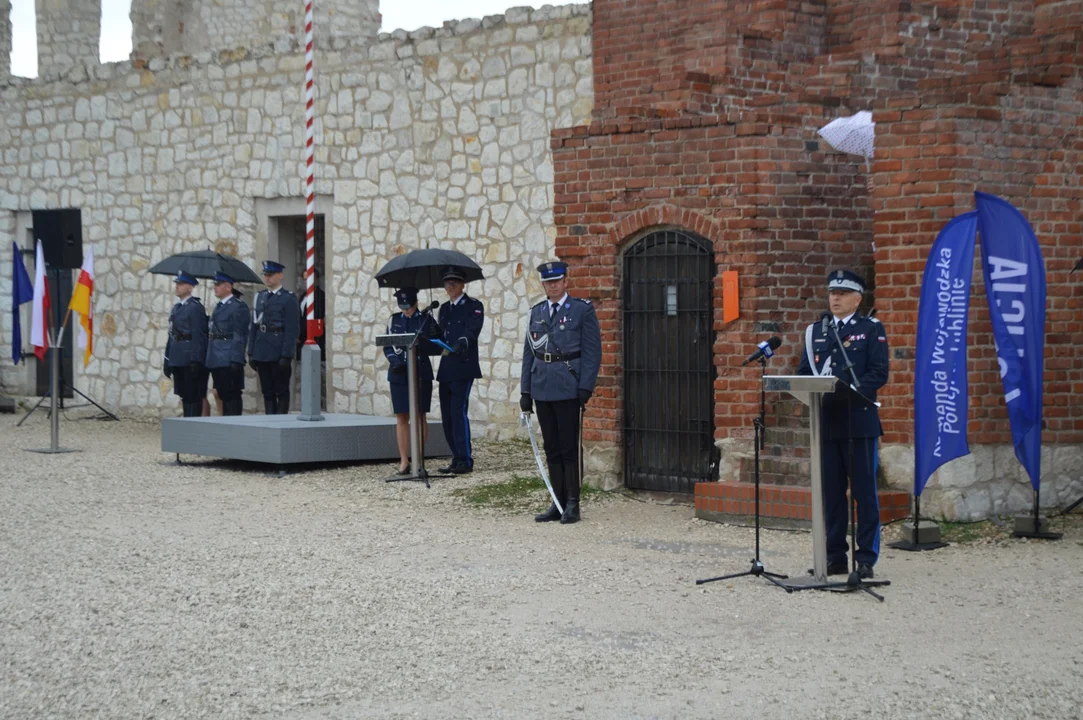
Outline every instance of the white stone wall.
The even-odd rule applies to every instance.
[[[100,0],[35,0],[38,53],[38,72],[40,77],[46,78],[69,71],[73,68],[98,65],[99,59],[101,4]]]
[[[1018,460],[1011,445],[972,445],[970,454],[947,463],[932,475],[922,494],[922,517],[976,520],[996,515],[1031,512],[1034,496],[1028,475]],[[1071,445],[1043,446],[1041,460],[1041,508],[1063,507],[1083,495],[1083,448]],[[912,492],[914,480],[914,449],[912,445],[893,444],[881,447],[881,461],[889,486],[896,489]]]
[[[304,41],[304,5],[302,0],[133,0],[131,14],[133,25],[133,57],[146,60],[155,57],[164,57],[177,53],[187,54],[245,47],[251,49],[264,44],[277,45],[282,52]],[[317,41],[330,38],[354,41],[376,37],[380,28],[379,0],[318,0],[315,5]]]
[[[10,74],[10,57],[12,49],[12,29],[10,17],[12,8],[10,0],[0,0],[0,82]]]
[[[390,413],[385,361],[371,342],[394,309],[390,291],[379,291],[372,274],[393,255],[426,245],[458,248],[481,263],[489,280],[467,287],[488,307],[480,354],[486,379],[476,384],[471,409],[476,434],[511,435],[516,415],[522,316],[543,295],[531,269],[553,253],[551,129],[589,122],[592,100],[589,7],[572,5],[454,23],[440,29],[381,36],[377,42],[337,43],[342,49],[318,53],[317,193],[335,198],[326,222],[332,244],[325,283],[328,298],[330,403],[336,411]],[[5,211],[82,207],[85,243],[93,246],[96,262],[96,352],[88,369],[77,369],[78,386],[100,401],[127,414],[175,415],[177,402],[160,371],[172,285],[167,277],[147,275],[146,268],[172,253],[211,246],[240,255],[257,268],[266,244],[257,231],[257,198],[302,197],[303,131],[303,56],[261,49],[149,61],[143,70],[124,63],[93,68],[90,82],[15,80],[0,92],[1,208]],[[0,247],[11,247],[10,221],[0,222]],[[2,377],[15,378],[6,352],[0,362]],[[10,272],[0,278],[0,298],[10,293]],[[10,315],[3,312],[0,329],[9,343]],[[255,379],[249,377],[249,399],[254,407]]]

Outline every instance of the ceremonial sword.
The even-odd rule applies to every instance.
[[[532,419],[532,414],[524,411],[521,414],[520,420],[522,425],[528,428],[528,432],[535,459],[542,478],[555,505],[562,515],[564,510],[558,499],[549,479],[539,448],[534,430]]]

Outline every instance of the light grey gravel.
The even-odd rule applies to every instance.
[[[469,508],[449,490],[530,470],[532,459],[522,447],[481,446],[475,475],[422,485],[382,483],[388,464],[329,468],[279,478],[254,467],[211,463],[176,467],[159,449],[158,425],[64,419],[61,442],[83,452],[53,456],[23,452],[49,443],[43,412],[20,429],[12,416],[0,417],[0,716],[7,718],[195,718],[199,717],[380,718],[783,718],[1072,718],[1083,713],[1083,530],[1077,522],[1059,543],[1014,541],[953,547],[924,555],[886,550],[877,571],[893,581],[883,605],[862,594],[784,593],[761,580],[745,578],[697,588],[694,579],[746,569],[753,539],[751,530],[697,521],[689,507],[656,505],[614,496],[588,503],[579,526],[535,525],[530,514]],[[802,574],[812,557],[808,534],[766,531],[764,558],[771,570]]]

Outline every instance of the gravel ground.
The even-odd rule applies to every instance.
[[[999,541],[960,545],[925,555],[886,551],[876,570],[893,581],[883,605],[862,594],[786,593],[750,577],[697,588],[694,579],[746,569],[753,538],[751,530],[695,520],[690,507],[650,504],[615,495],[590,501],[578,526],[537,525],[527,513],[469,507],[453,490],[530,471],[532,459],[521,446],[481,446],[475,475],[423,485],[382,483],[390,464],[326,468],[279,478],[255,466],[209,462],[177,467],[160,449],[158,425],[65,420],[61,444],[83,452],[52,456],[22,452],[49,444],[43,412],[19,429],[15,416],[0,417],[0,558],[0,716],[12,718],[89,717],[489,718],[494,717],[673,718],[820,717],[1070,718],[1083,714],[1083,611],[1083,524],[1071,522],[1061,542]],[[807,533],[771,531],[764,533],[764,558],[770,570],[798,574],[808,567],[812,549]]]

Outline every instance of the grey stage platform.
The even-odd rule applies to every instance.
[[[166,452],[250,461],[279,465],[296,463],[331,462],[398,459],[394,418],[347,414],[325,414],[323,422],[301,421],[294,415],[248,415],[224,417],[168,418],[162,421],[161,448]],[[451,455],[440,423],[430,421],[425,457],[446,457]]]

